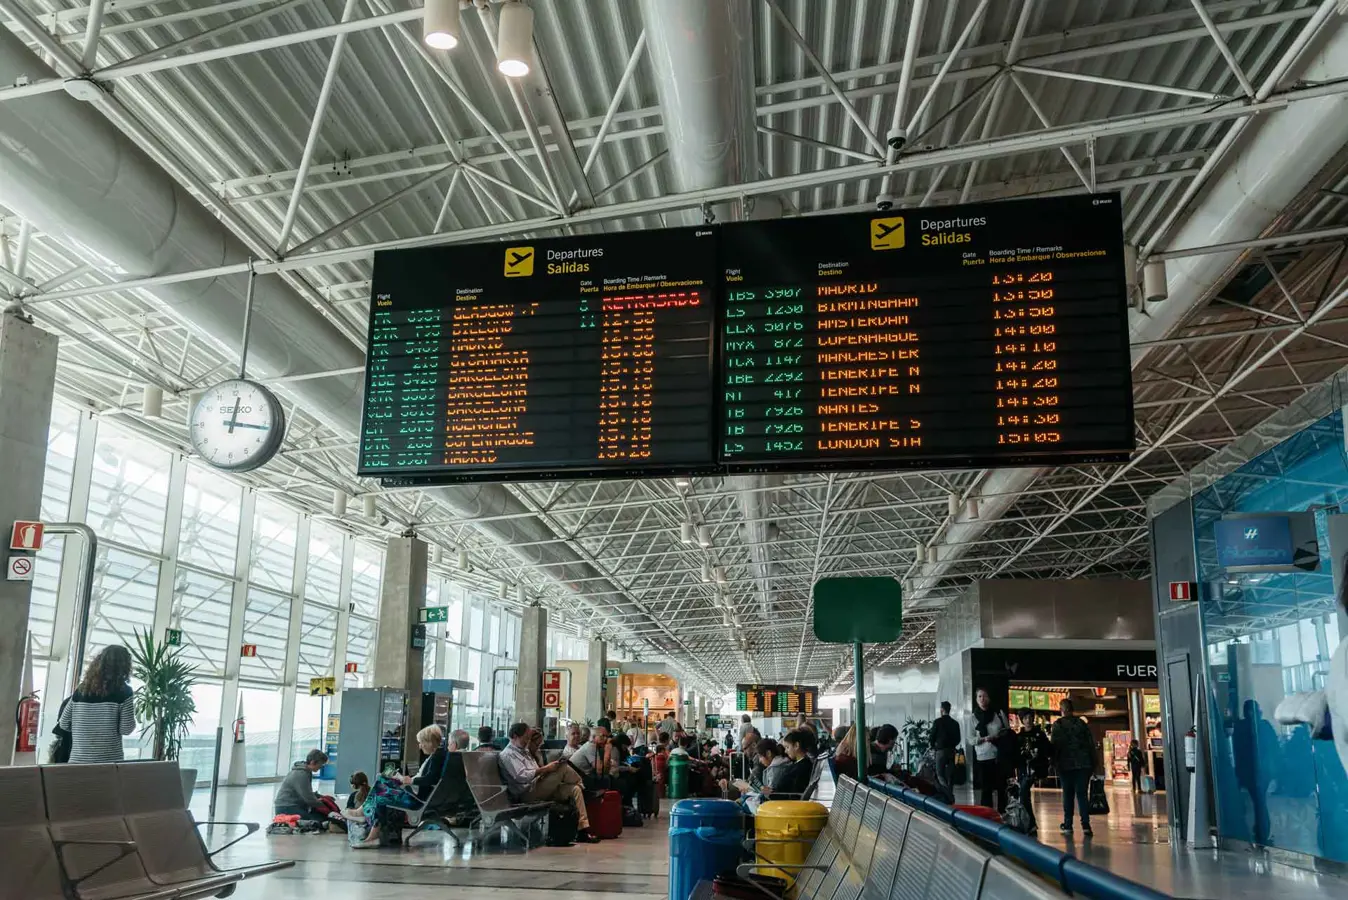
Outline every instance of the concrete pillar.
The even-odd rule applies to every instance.
[[[587,675],[581,710],[579,716],[582,720],[595,721],[604,715],[607,662],[606,643],[601,640],[590,640],[588,649]]]
[[[8,540],[11,523],[19,519],[35,520],[39,518],[57,357],[57,338],[10,313],[0,313],[0,458],[4,467],[5,490],[0,491],[0,528],[5,538],[3,554],[9,558]],[[15,743],[15,725],[12,712],[19,699],[28,634],[31,582],[0,579],[0,699],[4,712],[0,716],[0,765],[9,765]],[[43,697],[44,702],[59,704],[60,698]]]
[[[405,689],[408,697],[408,728],[404,753],[405,763],[410,766],[419,765],[420,755],[414,737],[421,726],[421,701],[423,670],[423,649],[412,646],[413,629],[419,622],[419,611],[425,604],[428,558],[428,544],[414,537],[396,537],[388,540],[383,570],[378,636],[373,665],[372,686]]]
[[[522,611],[519,662],[516,686],[516,718],[535,727],[542,728],[544,715],[542,700],[542,675],[547,663],[547,610],[540,606],[528,606]]]

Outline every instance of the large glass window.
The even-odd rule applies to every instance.
[[[359,672],[345,676],[347,686],[366,686],[370,683],[371,667],[376,636],[379,598],[381,587],[383,552],[378,546],[358,541],[355,546],[351,596],[352,612],[349,623],[347,652],[344,662],[355,662]]]
[[[48,435],[41,508],[41,516],[44,522],[59,522],[67,520],[72,486],[77,442],[83,414],[60,403],[54,403]]]
[[[245,756],[247,778],[272,778],[289,768],[291,761],[287,760],[278,761],[279,739],[282,704],[280,688],[247,685],[240,688],[246,737]]]
[[[310,696],[306,687],[297,691],[289,758],[291,762],[303,759],[311,749],[322,749],[324,718],[328,705],[327,698]]]
[[[159,560],[107,545],[99,545],[95,569],[94,594],[91,608],[89,637],[86,659],[90,658],[100,649],[114,643],[132,646],[135,630],[152,629],[160,566]]]
[[[170,470],[170,453],[137,437],[120,432],[106,421],[100,422],[94,454],[87,522],[103,539],[146,551],[158,552],[162,549]]]
[[[178,556],[179,560],[216,572],[233,575],[234,570],[242,493],[240,487],[228,481],[217,472],[193,464],[187,466]]]
[[[243,678],[277,682],[282,680],[287,649],[289,621],[292,598],[288,595],[251,587],[248,592],[244,615],[243,643],[257,648],[255,655],[242,657],[240,671]]]
[[[253,534],[250,573],[250,583],[288,593],[292,591],[297,540],[298,514],[263,495],[257,500]]]
[[[177,629],[182,633],[183,658],[198,667],[200,675],[223,677],[229,656],[228,631],[234,583],[229,579],[180,566],[175,579],[170,627]]]

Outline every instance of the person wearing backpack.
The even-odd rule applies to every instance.
[[[1081,822],[1083,835],[1092,837],[1088,795],[1090,779],[1094,769],[1094,743],[1088,726],[1085,721],[1075,715],[1072,702],[1064,697],[1060,704],[1061,717],[1052,725],[1051,740],[1056,757],[1058,777],[1062,785],[1064,820],[1060,827],[1061,832],[1070,836],[1073,829],[1072,819],[1074,799]]]

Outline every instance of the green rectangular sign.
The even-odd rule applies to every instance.
[[[1030,700],[1029,691],[1021,689],[1011,689],[1009,692],[1009,706],[1012,712],[1018,712],[1023,709],[1030,708]]]
[[[621,674],[620,668],[616,667],[607,667],[605,673],[605,678],[618,678]]]
[[[891,577],[835,577],[819,579],[813,586],[813,626],[815,637],[822,642],[851,644],[860,643],[887,643],[898,639],[902,631],[902,593],[899,581]]]
[[[424,607],[419,610],[419,622],[423,624],[448,622],[448,606],[439,606],[437,607]]]
[[[182,630],[169,628],[171,629],[166,629],[165,640],[165,644],[169,646],[180,646],[182,641]]]

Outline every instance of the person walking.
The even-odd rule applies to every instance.
[[[1127,756],[1127,761],[1131,775],[1133,792],[1140,793],[1142,789],[1141,780],[1145,765],[1145,758],[1141,750],[1137,739],[1132,739],[1130,744]]]
[[[975,732],[974,750],[976,770],[980,779],[980,805],[1004,812],[1007,803],[1006,776],[1002,761],[999,757],[1003,733],[1009,729],[1009,723],[1004,712],[992,707],[990,695],[986,689],[980,687],[976,693],[976,705],[974,710]],[[996,804],[994,808],[994,793]]]
[[[1018,796],[1021,804],[1028,814],[1030,826],[1028,834],[1033,835],[1037,833],[1037,820],[1033,805],[1033,789],[1035,781],[1045,776],[1052,752],[1052,746],[1046,733],[1037,721],[1037,715],[1032,709],[1024,708],[1017,713],[1023,729],[1018,734],[1017,751],[1017,774]]]
[[[124,759],[123,739],[136,729],[134,693],[130,685],[132,666],[131,654],[124,645],[111,645],[99,652],[89,664],[79,685],[61,710],[57,727],[70,735],[71,747],[69,762],[75,764],[89,764],[119,762]]]
[[[953,800],[955,751],[960,746],[961,734],[959,723],[950,715],[951,705],[949,701],[942,701],[940,705],[940,714],[930,728],[930,745],[935,755],[937,783],[944,793],[947,801]]]
[[[1059,829],[1065,834],[1071,835],[1073,828],[1072,817],[1074,799],[1081,822],[1083,834],[1088,837],[1093,834],[1090,822],[1088,794],[1090,779],[1094,769],[1094,743],[1086,722],[1075,715],[1072,700],[1064,698],[1060,704],[1061,717],[1052,725],[1051,740],[1055,753],[1058,776],[1062,786],[1064,819]]]

